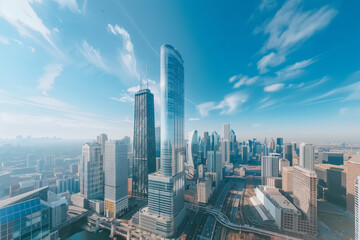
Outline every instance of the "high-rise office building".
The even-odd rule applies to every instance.
[[[155,137],[156,153],[156,158],[160,158],[161,146],[161,130],[160,126],[156,127],[155,128]]]
[[[207,156],[207,151],[210,151],[210,139],[209,132],[205,131],[204,133],[203,140],[206,146],[206,152],[205,156]]]
[[[356,181],[355,184],[355,220],[355,240],[360,240],[360,176],[358,176]]]
[[[282,170],[282,190],[286,192],[292,192],[293,190],[293,167],[283,167]]]
[[[128,170],[127,172],[128,166],[128,145],[125,141],[119,140],[115,140],[113,141],[106,141],[105,146],[105,157],[104,161],[105,169],[105,186],[104,209],[104,213],[106,217],[115,218],[119,215],[118,214],[124,211],[128,208],[128,176],[127,178]]]
[[[299,164],[300,166],[309,170],[314,171],[315,169],[315,149],[313,145],[311,144],[302,143],[300,146],[300,153]]]
[[[266,184],[266,178],[273,177],[278,177],[279,175],[279,158],[274,156],[262,156],[261,161],[261,176],[264,184],[265,182]]]
[[[146,198],[148,194],[148,174],[156,171],[156,154],[155,131],[154,104],[154,96],[149,89],[140,89],[135,95],[135,103],[134,126],[133,160],[132,173],[132,195],[138,197]]]
[[[248,157],[249,159],[248,154],[249,151],[248,146],[244,145],[242,145],[241,148],[242,162],[243,164],[247,164],[248,162]]]
[[[189,133],[189,138],[187,144],[187,148],[186,155],[187,153],[187,158],[186,158],[190,168],[196,169],[198,164],[198,156],[199,150],[198,137],[197,130],[194,130]]]
[[[347,170],[346,177],[346,207],[348,212],[352,214],[354,214],[354,210],[355,190],[355,180],[356,182],[358,176],[360,176],[360,155],[353,155],[352,158],[347,161],[347,167],[346,172]]]
[[[344,154],[339,152],[320,152],[319,155],[319,163],[330,164],[339,165],[343,165],[344,163]]]
[[[215,162],[216,168],[215,166],[216,176],[216,186],[220,186],[219,185],[223,179],[223,164],[221,158],[222,160],[222,153],[220,151],[216,151],[215,154]]]
[[[134,222],[138,222],[141,229],[154,233],[166,238],[174,236],[185,215],[184,194],[184,187],[185,177],[183,169],[183,164],[185,151],[184,132],[184,73],[183,60],[180,54],[176,49],[169,45],[163,45],[161,48],[160,80],[161,92],[161,156],[160,171],[155,173],[149,174],[149,183],[148,206],[140,210],[137,221],[134,215]]]
[[[224,139],[220,141],[220,145],[222,156],[222,161],[223,165],[225,163],[230,163],[230,145],[229,140],[225,139]]]
[[[230,124],[231,123],[224,123],[223,126],[223,137],[225,140],[229,140]]]
[[[80,159],[80,191],[81,195],[87,199],[93,199],[102,198],[103,196],[104,183],[103,176],[103,167],[101,159],[101,145],[97,143],[85,143],[82,147],[82,155]]]
[[[291,167],[293,165],[292,162],[293,154],[292,156],[293,148],[292,150],[292,146],[290,143],[283,146],[283,158],[287,159],[289,162]]]
[[[219,145],[220,137],[216,131],[215,131],[211,134],[210,141],[210,150],[214,151],[218,151],[220,146]]]
[[[104,155],[105,146],[105,142],[109,139],[108,138],[106,134],[99,134],[101,135],[97,136],[97,144],[98,142],[101,146],[101,155]]]
[[[300,229],[300,231],[306,232],[311,235],[316,235],[317,231],[317,177],[315,172],[304,168],[299,166],[295,166],[293,170],[293,186],[294,204],[298,206],[306,216],[306,220],[300,225],[304,225]]]
[[[283,138],[277,138],[277,140],[276,145],[283,146]]]
[[[274,152],[275,148],[275,142],[273,138],[269,141],[268,145],[269,151],[270,153]]]
[[[207,171],[210,172],[216,172],[216,152],[214,151],[208,151],[208,154],[206,162],[207,162]]]

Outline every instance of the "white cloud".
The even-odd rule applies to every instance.
[[[13,39],[17,44],[22,45],[24,44],[20,41],[21,40],[16,39]]]
[[[30,4],[33,2],[26,0],[10,0],[12,1],[4,0],[0,0],[0,17],[4,18],[8,22],[15,27],[22,36],[28,36],[34,39],[33,33],[31,32],[36,32],[42,35],[43,38],[52,46],[57,49],[55,45],[51,39],[51,33],[49,29],[45,26],[43,22],[38,16]]]
[[[220,114],[224,115],[225,114],[231,114],[237,111],[240,106],[247,102],[248,98],[247,94],[243,92],[236,92],[225,96],[223,100],[218,103],[212,102],[207,102],[197,105],[197,110],[199,111],[200,115],[204,117],[208,115],[210,111],[217,110],[221,110]]]
[[[255,123],[252,125],[252,128],[257,128],[261,127],[261,124]]]
[[[119,98],[114,97],[110,97],[110,99],[121,102],[129,103],[127,102],[133,103],[134,101],[134,97],[132,97],[128,94],[126,93],[122,93]]]
[[[259,6],[259,10],[262,11],[266,9],[271,9],[275,7],[276,7],[277,3],[276,0],[262,0]]]
[[[269,34],[269,38],[264,47],[265,49],[274,49],[283,50],[292,47],[299,42],[312,36],[315,32],[324,28],[330,23],[337,13],[336,9],[329,8],[328,6],[324,6],[317,10],[303,11],[300,5],[301,1],[299,0],[290,0],[284,3],[284,4],[274,17],[267,25],[264,29],[264,34]]]
[[[109,71],[109,69],[105,63],[105,61],[101,55],[99,48],[98,50],[95,49],[84,40],[82,45],[82,49],[81,47],[80,50],[83,55],[87,60],[87,61],[100,68],[106,71]]]
[[[201,119],[199,118],[189,118],[189,121],[199,121]]]
[[[281,8],[277,12],[273,18],[262,26],[256,28],[256,33],[261,32],[269,36],[261,51],[266,53],[268,50],[272,50],[272,52],[263,57],[258,63],[258,68],[261,74],[267,72],[269,66],[274,67],[279,65],[284,62],[288,53],[295,48],[299,46],[299,44],[309,38],[316,33],[316,32],[325,28],[337,14],[336,10],[328,6],[324,6],[319,9],[315,9],[307,11],[303,11],[300,0],[290,0],[285,2]]]
[[[10,44],[10,40],[9,42],[8,38],[1,36],[0,37],[0,42],[6,45]]]
[[[270,107],[276,104],[277,102],[274,100],[268,100],[264,101],[260,101],[261,104],[258,108],[258,110],[265,109]]]
[[[250,78],[248,76],[244,76],[242,77],[234,84],[233,88],[238,88],[244,85],[249,86],[255,83],[259,78],[258,76],[257,76]],[[233,77],[237,76],[241,76],[239,75],[236,75]],[[237,80],[236,77],[234,81]]]
[[[237,74],[239,75],[235,75],[230,78],[229,78],[228,82],[231,83],[232,83],[238,79],[242,77],[242,74]]]
[[[307,90],[313,88],[322,84],[326,82],[330,79],[330,78],[326,76],[324,77],[319,80],[314,81],[309,85],[302,88],[302,90]]]
[[[268,67],[270,66],[272,67],[277,66],[284,62],[285,60],[285,56],[278,54],[274,52],[272,52],[260,59],[257,64],[257,67],[261,74],[264,73],[268,72]]]
[[[315,62],[313,59],[306,59],[308,60],[304,60],[291,65],[275,73],[277,75],[279,80],[285,80],[293,78],[298,76],[304,72],[304,69]]]
[[[76,0],[55,0],[53,1],[57,2],[61,9],[62,7],[62,9],[69,8],[72,12],[76,12],[80,13],[82,11],[80,11],[77,3]]]
[[[44,74],[38,79],[38,83],[37,88],[42,91],[43,95],[47,95],[47,92],[51,90],[55,81],[55,80],[61,73],[63,69],[63,65],[59,64],[49,64],[51,65],[47,65],[44,69]]]
[[[113,33],[112,34],[121,36],[123,40],[123,47],[120,53],[120,58],[128,71],[133,77],[139,78],[140,75],[138,73],[136,67],[136,59],[134,51],[134,47],[129,33],[123,28],[117,25],[113,26],[110,24],[108,24],[107,28],[109,32]]]
[[[33,53],[35,53],[35,48],[33,47],[29,47],[30,51]]]
[[[264,90],[266,92],[276,92],[284,88],[284,84],[280,83],[276,84],[273,84],[265,87]]]

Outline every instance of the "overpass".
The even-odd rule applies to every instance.
[[[300,240],[300,238],[298,238],[278,233],[250,226],[246,224],[242,225],[239,225],[231,222],[225,214],[224,214],[219,210],[207,208],[205,208],[205,212],[209,214],[214,216],[219,223],[225,227],[229,228],[236,231],[240,231],[253,233],[267,236],[272,237],[279,237],[283,239],[289,239]]]

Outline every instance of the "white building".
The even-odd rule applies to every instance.
[[[211,195],[211,185],[212,181],[211,181],[210,177],[205,177],[207,178],[199,178],[197,184],[197,188],[198,202],[201,203],[207,203],[207,202]]]
[[[261,176],[264,183],[266,182],[266,178],[271,177],[278,177],[279,175],[279,157],[271,156],[262,156],[261,161]]]
[[[315,149],[313,145],[311,144],[302,143],[300,146],[299,159],[299,165],[304,168],[309,170],[314,171],[315,169]]]

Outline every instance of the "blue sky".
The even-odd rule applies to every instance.
[[[159,119],[159,52],[161,44],[168,43],[179,49],[185,62],[186,130],[211,131],[216,130],[221,134],[223,122],[230,122],[239,139],[283,136],[287,140],[324,141],[342,141],[359,142],[360,124],[360,48],[359,44],[360,34],[359,1],[300,1],[296,0],[286,1],[261,0],[257,1],[137,1],[37,0],[0,0],[0,138],[12,138],[19,134],[37,137],[44,136],[54,136],[66,138],[92,138],[105,131],[112,139],[128,135],[133,136],[133,96],[139,87],[139,77],[145,78],[147,61],[149,85],[155,95],[157,124]]]

